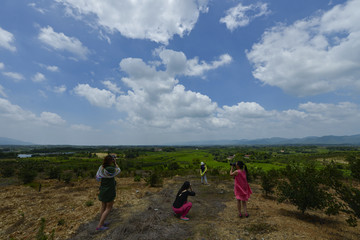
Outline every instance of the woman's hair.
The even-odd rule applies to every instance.
[[[177,194],[177,198],[179,196],[181,192],[189,188],[190,186],[190,182],[189,181],[185,181],[181,188],[179,190]]]
[[[103,168],[104,167],[108,165],[111,165],[114,159],[113,160],[113,156],[109,155],[108,155],[104,158],[103,162],[102,166],[103,164]]]
[[[247,167],[244,162],[240,161],[239,161],[235,164],[238,164],[236,165],[240,167],[239,168],[243,170],[244,169],[245,169],[246,175],[247,177],[248,175],[248,171]]]

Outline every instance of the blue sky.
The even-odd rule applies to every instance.
[[[23,1],[3,0],[0,4],[0,137],[13,138],[38,144],[125,145],[168,144],[202,140],[249,139],[276,137],[296,137],[359,134],[360,100],[360,14],[360,0],[270,0],[266,1],[242,0],[120,0],[53,0]]]

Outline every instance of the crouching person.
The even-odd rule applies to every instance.
[[[190,182],[186,181],[184,183],[178,192],[176,196],[176,198],[173,204],[173,210],[175,213],[180,215],[180,219],[183,220],[188,221],[189,219],[190,218],[186,217],[192,206],[192,204],[191,202],[187,202],[187,197],[190,196],[195,196],[195,192],[193,192],[191,186]]]

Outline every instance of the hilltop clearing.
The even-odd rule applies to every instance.
[[[37,187],[33,188],[26,186],[9,186],[1,187],[0,200],[2,204],[0,214],[0,239],[34,239],[40,227],[40,219],[45,218],[45,232],[49,237],[54,229],[54,239],[71,239],[75,240],[102,239],[225,239],[321,239],[360,239],[360,225],[354,228],[347,225],[345,221],[346,215],[333,216],[329,217],[321,212],[311,211],[303,216],[294,206],[285,203],[279,204],[273,199],[263,197],[259,184],[249,183],[254,193],[248,203],[249,218],[237,218],[236,202],[233,195],[233,184],[231,178],[209,178],[210,185],[202,185],[199,178],[195,176],[178,176],[165,180],[162,188],[155,188],[146,186],[145,182],[134,182],[134,178],[117,178],[117,196],[113,210],[108,219],[111,223],[109,231],[99,232],[95,230],[98,219],[98,213],[101,203],[97,200],[98,184],[95,180],[86,180],[75,182],[67,185],[56,180],[46,180],[40,181],[42,187],[40,193]],[[191,221],[185,222],[175,217],[171,209],[175,194],[184,180],[190,180],[196,193],[195,197],[188,198],[194,204],[188,216]]]

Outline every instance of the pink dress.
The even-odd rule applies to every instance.
[[[235,176],[234,181],[234,191],[236,198],[237,199],[243,201],[248,201],[249,198],[252,193],[252,191],[247,181],[246,176],[246,172],[245,170],[241,171],[242,170],[237,170],[238,174]]]

